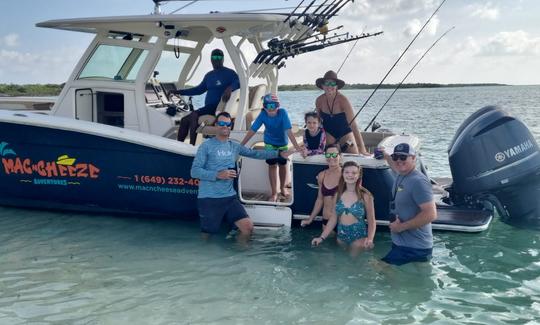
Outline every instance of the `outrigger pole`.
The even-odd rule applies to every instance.
[[[363,131],[367,131],[368,129],[378,116],[386,105],[408,77],[420,62],[435,45],[447,34],[456,27],[451,27],[436,40],[423,54],[413,66],[397,86],[388,98],[368,124]]]
[[[446,1],[447,0],[443,0],[419,31],[411,41],[389,70],[377,86],[366,100],[364,103],[352,119],[349,124],[349,126],[351,125],[359,114],[365,107],[374,94],[380,87],[385,80],[410,47],[418,37],[420,34],[435,15]]]

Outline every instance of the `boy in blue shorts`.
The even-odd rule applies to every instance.
[[[279,150],[283,151],[288,149],[288,137],[294,146],[296,150],[303,153],[302,149],[298,144],[291,130],[292,126],[287,112],[284,108],[280,107],[280,103],[278,97],[274,94],[266,94],[263,99],[263,109],[254,122],[241,143],[243,146],[249,141],[262,125],[265,125],[264,138],[265,148],[268,150]],[[277,185],[278,179],[278,168],[279,170],[279,179],[281,190],[281,194],[286,197],[290,195],[286,187],[287,171],[287,160],[280,157],[273,159],[267,159],[266,161],[269,166],[269,179],[271,187],[271,194],[270,201],[277,201],[278,197]]]

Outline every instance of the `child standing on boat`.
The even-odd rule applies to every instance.
[[[362,169],[355,161],[347,161],[343,166],[337,194],[334,200],[335,207],[327,226],[320,236],[312,240],[312,245],[316,246],[322,243],[330,233],[331,229],[337,222],[337,241],[341,246],[350,248],[352,254],[358,253],[360,250],[373,248],[373,240],[375,235],[376,227],[374,208],[374,202],[372,194],[361,185],[362,179]]]
[[[287,112],[284,108],[280,107],[280,103],[278,97],[274,94],[266,94],[263,99],[263,109],[254,122],[241,143],[243,146],[249,141],[262,125],[265,125],[264,138],[265,148],[268,150],[275,150],[284,151],[288,149],[288,137],[298,152],[304,152],[299,146],[291,130],[292,126]],[[278,197],[278,168],[279,170],[279,182],[281,189],[281,193],[285,198],[290,195],[286,187],[287,169],[287,160],[280,157],[273,159],[267,159],[266,161],[269,166],[269,177],[271,188],[271,201],[277,201]]]
[[[321,126],[321,118],[317,112],[307,112],[304,117],[306,126],[303,137],[304,149],[304,156],[310,156],[324,153],[326,142],[326,133]]]

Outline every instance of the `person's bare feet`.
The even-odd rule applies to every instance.
[[[277,202],[278,198],[278,194],[276,193],[277,194],[272,194],[270,197],[269,201],[273,202]]]
[[[282,188],[281,191],[281,195],[286,198],[288,198],[290,195],[290,193],[288,189],[286,188]]]

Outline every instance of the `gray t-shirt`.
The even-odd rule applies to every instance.
[[[432,201],[433,199],[432,187],[428,178],[417,170],[414,170],[406,175],[398,175],[394,183],[393,190],[393,195],[395,192],[395,210],[391,211],[400,217],[398,218],[403,222],[407,221],[415,217],[420,211],[420,205]],[[400,233],[391,233],[391,237],[394,244],[407,247],[423,249],[432,248],[433,244],[433,240],[431,222],[419,228],[407,230]]]

